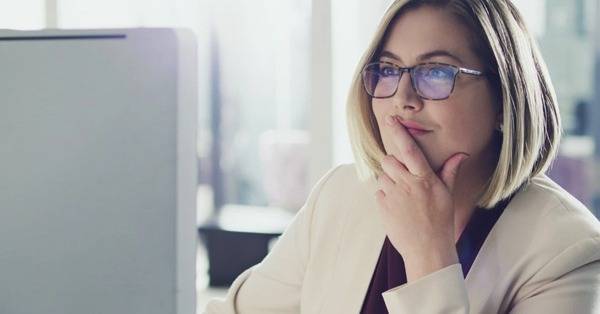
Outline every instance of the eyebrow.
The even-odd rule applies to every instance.
[[[457,56],[445,50],[435,50],[422,54],[417,57],[417,61],[421,62],[421,61],[435,57],[443,56],[448,57],[462,64],[463,63],[461,59]],[[401,58],[393,53],[389,51],[383,51],[380,55],[379,57],[386,57],[394,59],[398,61],[402,62]]]

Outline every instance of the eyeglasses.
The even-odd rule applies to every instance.
[[[367,93],[374,98],[388,98],[393,96],[397,91],[399,82],[404,72],[409,72],[413,89],[422,98],[428,100],[443,100],[449,98],[455,86],[456,76],[460,73],[476,76],[485,76],[484,72],[442,63],[425,63],[416,65],[412,67],[400,67],[392,63],[381,61],[379,62],[367,64],[362,71],[362,77],[364,86]]]

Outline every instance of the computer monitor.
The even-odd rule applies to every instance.
[[[191,31],[178,29],[136,29],[11,31],[0,30],[0,281],[0,313],[21,314],[41,313],[66,314],[99,313],[122,314],[195,314],[196,196],[197,47]]]

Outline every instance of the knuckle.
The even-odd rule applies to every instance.
[[[398,165],[397,161],[393,155],[386,155],[383,159],[381,165],[382,163],[382,168],[384,167],[388,169],[395,167]]]
[[[389,155],[385,155],[382,159],[381,163],[382,165],[386,164],[385,165],[389,164],[391,156]]]
[[[377,179],[377,183],[380,185],[383,184],[383,175],[385,174],[380,174],[382,175],[379,175]]]
[[[422,188],[426,190],[431,190],[433,185],[430,174],[426,174],[422,176],[416,176],[416,179],[420,186]]]
[[[385,193],[381,190],[377,190],[375,194],[375,197],[378,202],[383,203],[385,197]]]
[[[414,154],[415,156],[418,151],[418,147],[416,145],[412,144],[408,144],[403,147],[403,152],[404,150],[405,154],[413,156]]]
[[[378,179],[378,183],[382,186],[387,185],[391,182],[391,179],[389,177],[386,173],[382,173],[379,177]]]

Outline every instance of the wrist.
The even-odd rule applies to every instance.
[[[459,262],[458,256],[455,247],[447,248],[434,250],[430,250],[425,253],[407,255],[403,257],[407,279],[407,282],[414,281],[424,276],[442,269]]]

